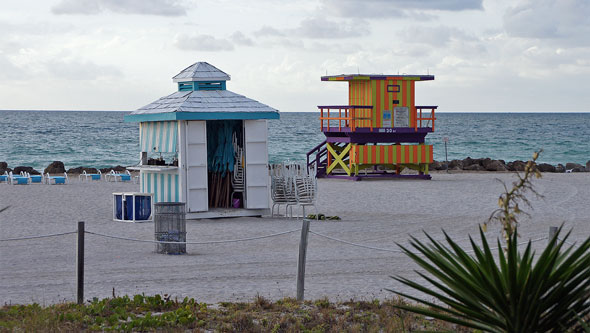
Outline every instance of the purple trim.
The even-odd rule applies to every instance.
[[[432,132],[432,128],[419,128],[415,132],[413,128],[396,128],[390,129],[376,128],[371,133],[370,128],[357,128],[356,132],[351,132],[349,128],[342,128],[342,132],[335,128],[331,128],[331,131],[327,131],[327,128],[323,127],[323,132],[326,137],[326,141],[332,143],[356,143],[360,144],[373,143],[425,143],[425,137],[428,133]],[[379,132],[379,130],[391,130],[391,132]]]
[[[325,142],[332,143],[349,143],[351,142],[351,138],[349,137],[327,137],[325,141]]]
[[[329,106],[317,106],[319,110],[320,109],[371,109],[374,107],[370,105],[362,106],[364,105],[339,105],[341,106],[335,105],[331,105]]]
[[[400,85],[387,85],[387,92],[400,92]],[[391,91],[390,89],[391,86]]]
[[[323,176],[318,175],[318,178],[333,178],[346,179],[358,181],[362,180],[364,178],[389,178],[393,179],[397,178],[406,179],[417,179],[430,180],[432,179],[431,175],[408,175],[386,174],[372,174],[362,175],[360,174],[356,176],[349,176],[345,174],[331,174],[327,175],[321,175]]]
[[[436,109],[439,107],[437,106],[415,106],[416,109]]]
[[[369,77],[370,80],[385,80],[389,77],[399,77],[404,78],[413,77],[411,78],[417,77],[421,81],[434,80],[434,75],[399,75],[395,74],[383,75],[379,75],[357,74],[340,74],[342,75],[326,76],[322,76],[320,81],[340,81],[338,80],[330,80],[330,78],[342,78],[341,82],[342,81],[349,81],[354,80],[355,77]]]
[[[353,134],[345,137],[339,136],[328,136],[328,133],[323,133],[326,134],[326,141],[332,143],[355,143],[359,144],[376,143],[424,143],[425,139],[426,133],[417,133],[411,134],[411,133],[392,135],[382,135],[378,136],[365,134]]]
[[[346,133],[346,135],[352,134],[365,133],[373,134],[377,135],[388,134],[427,133],[433,132],[431,127],[419,127],[415,130],[413,127],[409,127],[381,128],[373,128],[372,132],[370,128],[361,127],[357,127],[353,133],[349,127],[342,127],[339,131],[337,126],[333,127],[331,126],[330,128],[322,127],[322,131],[324,134],[331,133]]]

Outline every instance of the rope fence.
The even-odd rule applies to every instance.
[[[349,245],[362,248],[375,250],[380,251],[392,252],[397,253],[405,253],[401,250],[392,249],[376,247],[360,244],[347,241],[339,239],[329,236],[318,233],[310,230],[309,233],[313,234],[320,237],[328,239],[334,241]]]
[[[281,236],[299,231],[301,231],[301,237],[299,247],[299,256],[297,274],[297,300],[303,300],[306,259],[308,236],[310,234],[339,243],[355,247],[378,251],[393,253],[405,253],[405,251],[398,249],[385,248],[357,243],[341,239],[310,230],[310,220],[304,219],[300,228],[264,235],[244,238],[208,241],[164,241],[141,239],[106,234],[90,231],[85,231],[84,226],[84,222],[78,222],[78,230],[74,231],[41,235],[10,238],[0,239],[0,242],[16,241],[38,239],[63,236],[73,234],[78,234],[77,241],[77,253],[78,301],[79,304],[83,303],[84,267],[84,239],[86,234],[107,238],[133,242],[149,243],[153,244],[204,245],[224,244],[251,241]],[[550,239],[556,233],[557,227],[550,227],[549,236],[539,237],[518,243],[520,245],[537,242]],[[475,253],[474,249],[464,251],[467,253]],[[574,245],[576,244],[565,240],[565,244]],[[496,250],[500,247],[494,247],[489,250]],[[419,253],[413,253],[419,255]]]
[[[96,232],[86,231],[87,234],[91,234],[97,236],[114,239],[124,240],[136,242],[152,243],[159,244],[179,244],[206,245],[228,243],[242,242],[247,241],[256,240],[289,234],[300,230],[299,228],[291,230],[272,234],[260,236],[246,238],[225,240],[209,241],[187,241],[183,242],[165,241],[147,240],[131,238],[117,236],[98,233]]]
[[[14,238],[10,238],[0,239],[0,242],[11,241],[17,241],[24,240],[37,239],[55,237],[77,233],[77,231],[73,231],[69,232],[60,233],[41,235],[33,236],[29,236]]]

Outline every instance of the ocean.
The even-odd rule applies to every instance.
[[[104,111],[0,111],[0,160],[8,163],[11,168],[22,165],[42,170],[53,161],[63,161],[67,169],[80,166],[102,168],[117,165],[129,166],[137,164],[139,159],[139,132],[137,123],[124,123],[123,118],[126,112]],[[440,112],[436,114],[435,132],[427,135],[427,144],[434,144],[434,159],[441,161],[445,160],[444,136],[449,139],[447,146],[449,160],[486,157],[508,161],[529,159],[535,150],[544,149],[539,161],[552,164],[571,162],[585,164],[590,158],[590,113],[446,113]],[[281,120],[269,120],[269,160],[273,163],[289,160],[305,160],[307,152],[324,140],[317,113],[281,113]]]

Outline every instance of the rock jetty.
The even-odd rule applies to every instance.
[[[524,171],[527,162],[519,160],[508,162],[507,163],[503,160],[495,160],[488,158],[484,158],[472,159],[470,156],[462,160],[452,160],[447,162],[435,161],[429,165],[429,170],[443,170],[458,171]],[[536,164],[540,172],[554,172],[558,173],[569,172],[590,172],[590,161],[588,161],[585,166],[575,163],[559,164],[555,166],[547,163],[542,163]]]

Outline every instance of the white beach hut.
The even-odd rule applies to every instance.
[[[141,164],[135,169],[140,171],[140,192],[153,193],[155,202],[186,202],[187,218],[206,218],[230,216],[259,216],[267,213],[269,209],[269,196],[267,120],[280,118],[278,111],[264,104],[227,90],[225,82],[231,79],[228,74],[205,62],[196,62],[172,78],[178,86],[178,91],[162,98],[135,111],[125,117],[125,122],[139,122],[140,132]]]

